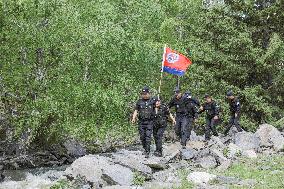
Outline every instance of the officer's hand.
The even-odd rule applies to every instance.
[[[176,125],[176,120],[173,120],[172,122],[173,126]]]
[[[238,116],[237,112],[236,114],[235,112],[235,118],[239,117]]]
[[[201,111],[204,109],[202,105],[199,109]]]
[[[132,119],[131,122],[133,124],[135,124],[136,120],[134,119]]]
[[[214,116],[213,120],[214,118],[214,120],[218,120],[218,116]]]

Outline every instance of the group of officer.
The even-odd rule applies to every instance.
[[[141,92],[141,98],[137,101],[131,122],[134,124],[138,117],[138,126],[141,142],[144,149],[144,154],[147,159],[150,154],[150,147],[153,134],[156,147],[155,156],[162,157],[162,141],[164,132],[167,126],[168,118],[170,118],[174,128],[175,132],[178,137],[183,148],[186,148],[186,144],[189,139],[194,124],[202,112],[206,112],[205,141],[210,140],[211,132],[216,136],[218,136],[216,129],[216,124],[219,120],[220,108],[210,95],[206,94],[204,103],[200,104],[196,98],[193,98],[190,92],[182,93],[179,88],[175,88],[174,92],[174,96],[168,104],[162,102],[161,98],[151,96],[149,87],[144,87]],[[231,127],[234,125],[240,133],[242,129],[239,123],[240,111],[240,103],[237,97],[233,94],[232,90],[226,93],[229,102],[231,115],[230,119],[224,134],[227,134]],[[170,109],[174,107],[175,109],[175,117],[171,114]]]

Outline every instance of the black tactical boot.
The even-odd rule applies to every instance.
[[[163,157],[162,152],[163,151],[155,151],[154,154],[156,157]]]

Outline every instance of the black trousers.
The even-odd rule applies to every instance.
[[[139,124],[139,130],[140,138],[142,145],[144,149],[147,153],[150,153],[151,137],[152,137],[153,129],[153,121],[139,121],[138,126]]]
[[[216,119],[215,121],[213,117],[206,117],[206,121],[205,132],[205,140],[210,140],[211,136],[211,130],[214,136],[218,136],[218,134],[216,130]]]
[[[190,137],[191,132],[193,125],[193,119],[189,118],[189,116],[176,116],[176,120],[175,131],[176,134],[179,138],[182,146],[186,146],[186,144]]]
[[[225,131],[224,134],[227,134],[230,130],[233,125],[237,128],[238,132],[241,132],[243,130],[240,125],[239,122],[239,116],[235,117],[235,115],[231,115],[228,126],[227,126]]]
[[[162,148],[163,138],[164,133],[167,126],[167,123],[162,124],[156,123],[154,123],[153,132],[154,139],[156,147],[156,151],[161,152],[162,152]]]

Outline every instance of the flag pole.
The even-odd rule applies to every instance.
[[[166,56],[165,58],[166,52],[166,45],[165,43],[164,48],[163,57],[161,70],[160,77],[159,85],[158,92],[158,99],[160,99],[161,88],[163,75],[164,69],[164,63]]]

